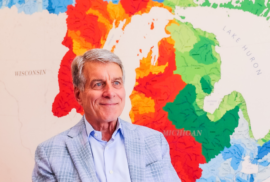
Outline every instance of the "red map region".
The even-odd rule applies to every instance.
[[[75,55],[72,50],[72,40],[68,37],[66,36],[63,41],[62,44],[69,48],[69,51],[66,53],[61,62],[59,71],[58,78],[60,92],[55,98],[54,102],[52,106],[52,110],[54,114],[55,115],[59,117],[65,116],[67,112],[68,114],[72,108],[75,108],[78,113],[83,113],[83,109],[82,108],[77,102],[74,96],[73,91],[73,86],[71,72],[71,64],[73,60],[75,57]]]
[[[72,61],[76,56],[74,49],[81,50],[87,50],[95,48],[102,48],[110,30],[113,26],[114,20],[117,27],[119,22],[125,19],[127,25],[130,21],[130,17],[136,13],[141,14],[150,10],[154,6],[163,6],[162,4],[148,0],[122,0],[118,5],[102,0],[76,0],[75,6],[71,5],[67,6],[67,26],[68,30],[63,42],[63,45],[69,48],[69,50],[63,58],[60,67],[58,77],[60,91],[56,97],[53,104],[52,109],[53,114],[58,117],[66,116],[74,107],[79,113],[83,113],[83,109],[77,103],[73,95],[73,90],[70,65]]]
[[[121,0],[120,2],[125,10],[127,14],[132,15],[133,15],[137,12],[145,8],[146,8],[147,4],[150,1],[148,0]]]
[[[154,74],[151,73],[145,77],[137,79],[138,85],[133,89],[136,91],[142,93],[147,97],[151,97],[155,103],[155,112],[153,113],[135,114],[135,124],[143,125],[154,129],[164,133],[177,130],[170,120],[168,120],[168,116],[166,112],[162,109],[166,104],[168,102],[172,102],[178,93],[185,87],[186,83],[183,82],[180,75],[174,74],[173,75],[173,71],[176,70],[175,57],[175,52],[174,45],[169,43],[166,39],[160,40],[159,51],[160,55],[158,59],[158,65],[165,65],[168,61],[168,65],[165,69],[164,73]],[[194,137],[186,135],[180,136],[165,135],[166,138],[170,146],[170,152],[171,158],[173,165],[177,172],[180,178],[184,182],[194,182],[201,177],[202,170],[199,168],[199,164],[207,163],[202,153],[202,145],[195,141]]]
[[[78,6],[72,7],[74,6],[68,6],[67,14],[68,16],[67,20],[68,30],[80,31],[80,36],[86,41],[92,44],[92,46],[96,48],[100,48],[101,47],[101,43],[102,37],[106,35],[107,31],[106,26],[98,21],[98,16],[91,14],[87,14],[86,12],[91,8],[93,8],[102,14],[112,25],[112,22],[109,17],[108,12],[106,11],[108,2],[104,1],[97,0],[85,1],[80,0],[78,1],[77,2]],[[80,6],[83,5],[85,6]]]

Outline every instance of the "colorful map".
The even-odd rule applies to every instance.
[[[66,28],[65,37],[62,37],[62,45],[67,48],[58,67],[54,66],[58,73],[57,81],[59,89],[48,104],[55,118],[64,118],[71,115],[83,115],[83,109],[76,101],[73,95],[73,88],[70,65],[73,59],[77,56],[92,48],[104,48],[116,53],[123,61],[128,79],[126,85],[130,101],[124,111],[123,118],[135,124],[147,126],[163,133],[169,144],[172,163],[181,181],[186,182],[223,182],[228,181],[249,182],[270,180],[270,127],[268,114],[270,107],[269,87],[270,69],[269,59],[270,41],[270,0],[264,0],[193,0],[114,0],[110,1],[100,0],[60,0],[0,0],[0,11],[16,10],[20,16],[34,16],[40,12],[54,17],[47,22],[53,23],[53,18],[60,18],[61,14],[66,14]],[[15,76],[46,74],[44,70],[15,72]],[[33,148],[42,141],[35,141],[32,147],[21,139],[21,144],[26,146],[33,155]],[[7,80],[2,79],[0,74],[0,82],[7,83]],[[9,90],[8,85],[2,89]],[[30,126],[28,132],[34,130]],[[53,128],[53,124],[46,128]],[[24,97],[20,95],[13,98]]]

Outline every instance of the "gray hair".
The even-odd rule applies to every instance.
[[[123,76],[123,83],[125,79],[125,77],[123,65],[119,57],[113,53],[107,50],[103,49],[91,49],[83,54],[82,56],[77,56],[73,61],[71,65],[71,69],[73,81],[73,85],[83,91],[86,80],[83,74],[83,72],[84,66],[86,62],[94,62],[111,63],[115,63],[120,66]]]

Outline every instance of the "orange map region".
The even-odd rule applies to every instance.
[[[68,16],[66,21],[68,30],[63,42],[63,45],[69,48],[69,50],[63,58],[60,67],[58,76],[59,86],[59,92],[54,101],[52,107],[52,111],[55,116],[60,117],[67,115],[74,107],[78,113],[84,114],[82,107],[77,104],[73,95],[73,89],[70,66],[72,61],[76,56],[81,55],[86,51],[93,48],[103,48],[109,32],[113,28],[113,22],[117,28],[121,21],[125,20],[125,24],[123,28],[131,22],[131,16],[138,15],[149,12],[152,7],[164,7],[163,4],[150,0],[122,0],[117,4],[101,0],[93,0],[89,1],[81,0],[76,0],[75,6],[69,5],[66,12]],[[167,9],[171,11],[168,7]]]
[[[166,133],[179,132],[168,118],[167,113],[163,109],[167,102],[172,102],[176,96],[186,85],[181,78],[181,76],[173,73],[176,69],[175,56],[174,41],[170,38],[164,38],[159,43],[159,55],[155,69],[162,68],[157,74],[149,71],[150,66],[145,66],[151,64],[151,56],[148,54],[147,58],[142,58],[140,66],[136,71],[137,82],[130,97],[132,105],[130,116],[133,122],[133,123],[149,127],[164,133],[167,140],[170,146],[170,152],[172,163],[180,178],[184,182],[194,182],[201,177],[202,170],[199,168],[199,164],[207,163],[202,153],[202,145],[195,141],[194,137],[188,134],[180,136],[166,135]],[[147,76],[141,73],[149,73]],[[147,59],[149,63],[145,63]],[[153,66],[151,68],[153,71]]]

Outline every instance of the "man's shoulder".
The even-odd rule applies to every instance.
[[[60,148],[64,148],[65,146],[65,142],[68,136],[68,132],[71,130],[69,129],[52,137],[46,140],[38,145],[36,153],[40,148],[41,150],[41,148],[47,152],[51,152],[55,149],[58,150]]]
[[[46,147],[44,148],[56,146],[57,147],[65,147],[66,140],[73,136],[73,130],[75,130],[79,128],[81,128],[84,123],[81,119],[76,125],[56,135],[39,144],[38,148],[39,147]]]

